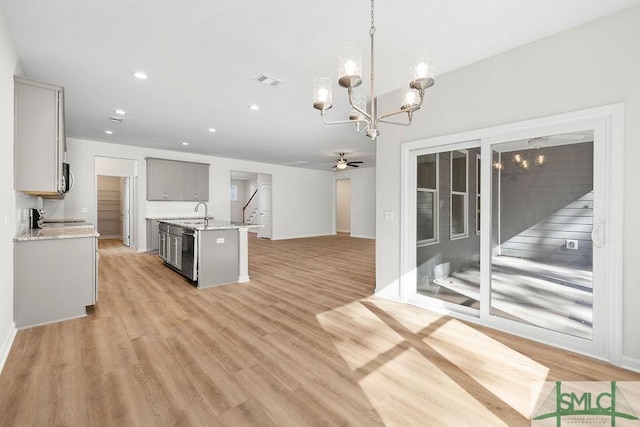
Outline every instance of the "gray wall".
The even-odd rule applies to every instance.
[[[637,160],[640,156],[640,63],[640,57],[637,53],[640,45],[640,7],[635,7],[436,77],[436,85],[428,91],[424,106],[415,114],[413,124],[408,127],[383,126],[377,142],[376,273],[377,291],[391,298],[400,298],[400,211],[401,143],[488,127],[621,102],[625,103],[624,156],[624,208],[622,213],[624,224],[623,271],[624,293],[623,354],[627,363],[640,367],[640,337],[635,329],[640,322],[640,281],[640,245],[640,230],[637,226],[637,218],[640,211],[640,193],[637,189]],[[378,98],[382,112],[396,107],[397,92]],[[393,221],[384,220],[384,210],[395,212]]]
[[[544,148],[546,162],[539,168],[532,164],[528,170],[523,171],[508,163],[514,153],[503,153],[503,163],[505,167],[500,180],[500,211],[501,255],[524,258],[541,261],[577,265],[588,267],[592,265],[592,251],[591,233],[593,222],[593,143],[585,143]],[[578,240],[578,250],[567,249],[565,239]],[[535,155],[536,150],[529,150],[530,158]],[[526,155],[527,151],[517,151]]]

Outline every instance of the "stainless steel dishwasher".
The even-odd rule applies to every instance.
[[[193,281],[197,281],[198,276],[197,255],[197,231],[190,229],[182,228],[182,259],[180,272],[186,277]]]

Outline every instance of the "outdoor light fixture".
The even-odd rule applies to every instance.
[[[376,109],[374,85],[375,76],[374,71],[374,36],[376,29],[374,23],[374,0],[371,4],[370,47],[371,62],[370,113],[366,108],[366,98],[361,94],[354,93],[353,89],[362,83],[362,66],[360,49],[353,47],[346,47],[340,50],[338,57],[339,62],[338,79],[338,84],[347,89],[351,111],[348,120],[332,121],[326,121],[325,112],[332,107],[332,81],[326,77],[316,78],[313,83],[313,107],[320,111],[324,124],[334,124],[355,123],[357,132],[365,130],[368,137],[375,140],[379,133],[378,126],[380,122],[408,126],[412,121],[413,113],[421,107],[424,99],[424,91],[434,84],[434,73],[433,64],[426,50],[420,50],[413,53],[410,59],[411,74],[408,86],[402,93],[401,106],[399,110],[381,115],[377,115]],[[386,121],[383,119],[406,112],[408,121],[403,123]]]

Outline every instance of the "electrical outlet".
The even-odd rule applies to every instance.
[[[384,220],[387,221],[393,221],[393,211],[391,210],[385,210],[384,213]]]
[[[89,209],[88,211],[88,207],[82,207],[81,209],[81,213],[88,213]]]
[[[567,239],[565,242],[565,245],[568,250],[577,250],[578,248],[578,240],[571,240]]]

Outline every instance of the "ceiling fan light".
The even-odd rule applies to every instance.
[[[414,51],[410,58],[410,87],[415,89],[422,90],[434,85],[434,67],[430,52],[426,49]]]
[[[325,110],[331,108],[332,104],[332,83],[330,78],[324,77],[319,77],[314,79],[313,86],[313,104],[314,108],[321,110]]]
[[[362,81],[362,71],[361,52],[359,48],[351,46],[340,49],[338,56],[339,68],[338,72],[339,80],[339,86],[347,88],[353,88],[359,86]]]
[[[344,163],[338,162],[336,165],[337,169],[343,170],[347,168],[347,164],[345,161]]]

